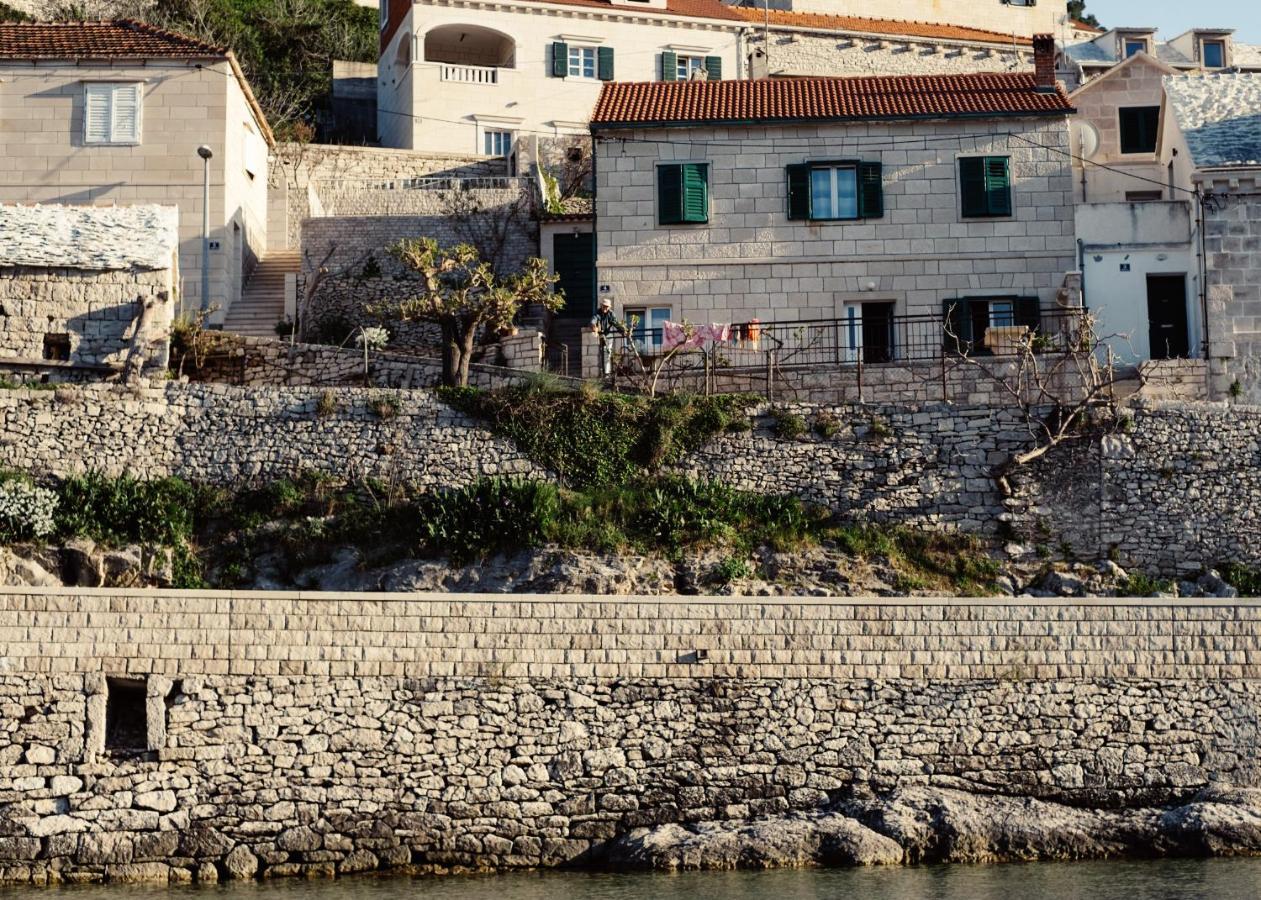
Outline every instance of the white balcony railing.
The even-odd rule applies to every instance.
[[[455,64],[440,63],[440,81],[473,84],[498,84],[498,68]]]

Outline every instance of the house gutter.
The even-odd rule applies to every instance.
[[[1035,118],[1055,118],[1075,114],[1077,110],[1071,107],[1062,109],[1019,111],[908,115],[845,117],[803,117],[779,118],[642,120],[607,122],[591,122],[590,127],[594,137],[597,131],[643,128],[682,128],[742,126],[755,127],[782,126],[817,124],[844,124],[870,122],[981,120]]]

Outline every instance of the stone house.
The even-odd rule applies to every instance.
[[[273,136],[232,52],[139,22],[121,20],[108,22],[0,23],[0,143],[7,163],[0,179],[0,202],[78,204],[171,204],[180,209],[180,271],[184,279],[180,296],[187,309],[201,306],[203,183],[206,164],[197,152],[200,145],[209,146],[210,290],[206,302],[220,308],[217,319],[239,298],[243,282],[266,247],[268,158]]]
[[[1197,28],[1189,30],[1168,41],[1161,40],[1157,29],[1149,27],[1116,27],[1084,40],[1070,39],[1063,48],[1060,58],[1061,77],[1074,88],[1102,75],[1135,55],[1142,53],[1180,72],[1261,71],[1261,47],[1239,43],[1234,40],[1234,28]]]
[[[1196,203],[1191,221],[1193,245],[1200,248],[1204,277],[1202,294],[1194,298],[1204,321],[1203,343],[1209,362],[1211,393],[1216,397],[1242,397],[1253,403],[1261,402],[1261,73],[1166,77],[1162,155],[1173,186],[1194,196]]]
[[[129,362],[153,373],[164,371],[167,362],[171,322],[178,297],[178,209],[173,206],[102,207],[0,205],[0,368],[24,378],[39,376],[53,381],[90,379],[116,372]]]
[[[862,320],[866,355],[897,357],[908,340],[941,350],[943,313],[949,310],[960,338],[982,343],[993,327],[1032,325],[1062,297],[1067,273],[1076,271],[1069,133],[1070,100],[1054,80],[1052,39],[1039,37],[1039,72],[971,76],[777,79],[732,83],[606,85],[595,112],[597,269],[600,294],[651,323],[665,320],[726,323]],[[893,324],[916,316],[922,333],[910,335]]]

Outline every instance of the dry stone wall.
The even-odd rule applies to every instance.
[[[505,598],[26,591],[0,595],[0,707],[9,726],[0,737],[0,882],[202,880],[344,873],[395,867],[434,871],[462,868],[549,866],[598,860],[604,842],[636,827],[817,809],[848,793],[926,784],[1091,805],[1175,802],[1214,782],[1256,785],[1260,611],[1256,604],[1131,603],[893,602]]]

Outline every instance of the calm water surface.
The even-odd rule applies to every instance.
[[[1211,898],[1215,900],[1250,900],[1261,897],[1261,859],[927,867],[853,870],[820,870],[668,875],[627,875],[556,873],[474,877],[388,878],[361,877],[331,881],[287,880],[258,884],[170,888],[124,886],[51,888],[51,893],[81,900],[194,900],[263,900],[557,900],[835,900],[842,897],[863,900],[1069,900],[1175,900],[1179,898]],[[0,897],[10,900],[50,895],[39,889],[0,889]]]

